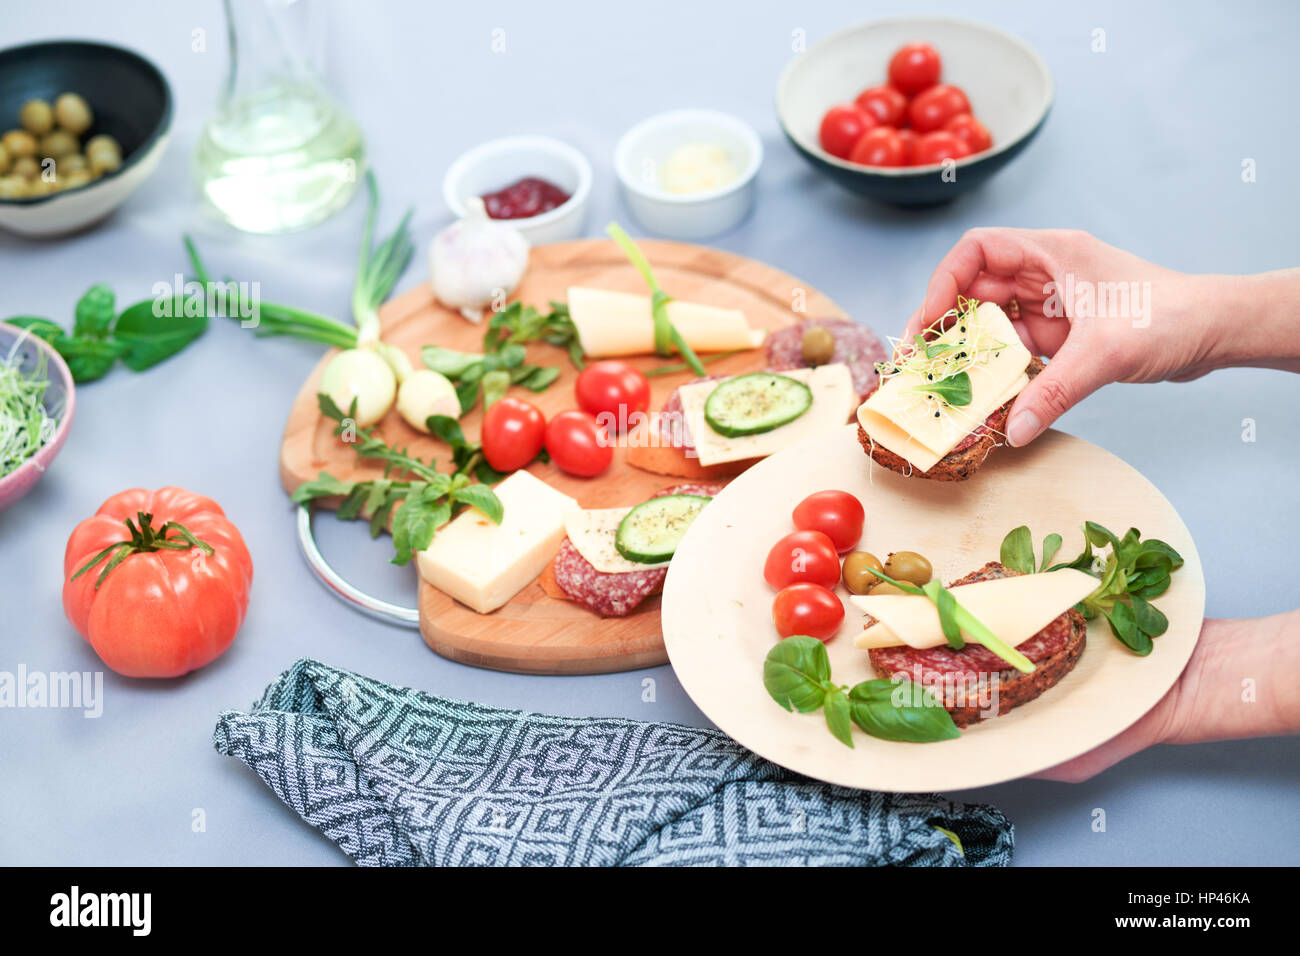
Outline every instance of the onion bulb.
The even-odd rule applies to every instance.
[[[482,199],[472,196],[466,202],[467,212],[464,218],[442,230],[433,240],[430,251],[431,285],[438,300],[448,307],[457,309],[471,321],[480,322],[483,310],[497,300],[503,302],[518,284],[528,265],[529,243],[514,227],[488,218]]]
[[[346,349],[331,359],[321,375],[320,390],[329,396],[340,410],[347,414],[355,398],[356,402],[355,422],[358,427],[368,427],[383,417],[393,404],[397,386],[397,378],[391,365],[373,349]]]
[[[454,386],[445,375],[430,369],[419,369],[406,376],[398,389],[396,403],[399,414],[414,428],[428,434],[427,419],[432,415],[443,415],[458,419],[461,413],[460,402]]]

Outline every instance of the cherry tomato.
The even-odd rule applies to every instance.
[[[945,130],[954,134],[957,138],[962,140],[969,146],[972,153],[976,153],[989,149],[992,144],[992,138],[987,128],[969,113],[962,113],[950,119],[945,126]]]
[[[583,477],[592,477],[605,471],[611,463],[613,455],[613,446],[604,430],[589,413],[572,410],[557,414],[545,427],[545,447],[553,463],[564,472]]]
[[[907,98],[895,88],[885,85],[865,89],[855,100],[855,105],[865,112],[872,113],[880,124],[895,127],[900,126],[905,117],[907,108]]]
[[[913,165],[913,154],[918,136],[915,130],[908,128],[903,128],[898,130],[898,134],[904,149],[904,165]]]
[[[783,589],[775,596],[772,609],[773,619],[777,632],[782,638],[797,635],[807,635],[826,642],[836,635],[844,616],[844,609],[839,597],[826,587],[810,583],[797,583]]]
[[[913,151],[913,165],[927,165],[939,163],[946,159],[960,159],[969,154],[969,147],[952,133],[945,131],[935,131],[919,137]]]
[[[948,121],[959,114],[971,112],[969,101],[963,91],[955,86],[945,84],[931,87],[915,97],[909,105],[908,115],[911,126],[919,133],[926,133],[942,129]]]
[[[845,104],[832,107],[824,116],[820,126],[819,135],[821,146],[830,154],[842,159],[848,158],[857,140],[869,130],[879,124],[874,115],[866,112],[853,104]]]
[[[820,532],[828,537],[839,554],[851,550],[861,538],[865,517],[864,509],[860,501],[851,493],[835,490],[826,490],[809,495],[794,508],[792,516],[795,527],[801,530]]]
[[[867,166],[882,167],[893,167],[905,165],[906,149],[898,131],[889,126],[880,126],[869,131],[860,138],[849,157],[851,162]]]
[[[888,76],[890,85],[908,96],[913,96],[938,83],[941,71],[941,60],[935,48],[925,43],[910,43],[900,48],[891,58],[888,68]]]
[[[520,399],[508,396],[499,399],[490,406],[483,419],[481,439],[483,454],[489,465],[497,471],[510,472],[529,465],[542,449],[546,425],[542,413],[533,405]]]
[[[781,589],[798,582],[808,582],[832,588],[840,576],[840,566],[834,542],[828,535],[816,530],[799,530],[783,536],[770,550],[764,564],[764,578],[771,587]]]
[[[576,398],[579,408],[595,417],[609,432],[620,433],[626,430],[633,416],[642,416],[649,410],[650,396],[650,382],[642,372],[626,362],[606,359],[587,366],[578,376],[575,387]]]

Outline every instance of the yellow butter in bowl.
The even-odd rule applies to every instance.
[[[687,195],[711,192],[725,187],[735,182],[739,175],[726,150],[719,145],[707,143],[694,143],[681,146],[674,150],[663,167],[659,181],[661,187],[667,192],[680,195]]]

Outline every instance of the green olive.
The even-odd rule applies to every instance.
[[[80,144],[74,135],[64,130],[56,130],[42,137],[39,144],[39,151],[41,156],[59,159],[69,155],[80,153]]]
[[[79,135],[92,126],[93,118],[89,105],[82,97],[74,93],[63,93],[56,100],[54,104],[54,115],[59,125],[69,132]]]
[[[61,174],[71,174],[84,171],[89,172],[89,165],[85,157],[79,153],[72,153],[72,154],[60,156],[57,161],[58,169]]]
[[[884,565],[884,573],[894,579],[911,583],[919,586],[928,582],[932,575],[932,567],[929,561],[918,553],[907,551],[892,553],[887,559]]]
[[[38,146],[36,138],[29,131],[18,129],[11,129],[3,134],[0,138],[0,142],[10,157],[16,159],[35,156]]]
[[[23,178],[24,180],[31,181],[37,179],[40,173],[40,167],[34,158],[29,156],[24,156],[15,160],[12,166],[11,174]]]
[[[871,570],[882,570],[881,562],[875,555],[862,551],[854,551],[843,560],[842,579],[845,586],[851,593],[858,595],[866,594],[875,585],[881,581]]]
[[[120,167],[122,162],[120,147],[113,138],[105,135],[100,135],[93,138],[86,143],[85,154],[93,173],[100,174],[113,171]]]
[[[9,175],[0,177],[0,199],[19,198],[27,196],[29,185],[27,180],[19,176]]]
[[[910,593],[905,591],[886,581],[880,581],[870,592],[871,596],[894,595],[904,595]]]
[[[8,170],[10,163],[10,158],[8,152],[3,145],[0,145],[0,176]]]
[[[808,365],[814,366],[827,364],[832,359],[835,346],[835,340],[833,335],[828,329],[818,326],[812,326],[805,330],[801,344],[801,353],[803,361]]]
[[[48,102],[38,99],[34,99],[26,102],[21,108],[19,118],[20,123],[23,128],[38,136],[48,133],[54,127],[54,114]]]

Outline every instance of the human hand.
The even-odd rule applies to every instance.
[[[1079,401],[1107,383],[1192,379],[1226,363],[1215,360],[1213,310],[1197,297],[1211,294],[1206,282],[1216,277],[1192,277],[1156,266],[1080,231],[983,228],[968,231],[936,267],[928,285],[923,306],[909,319],[903,338],[905,342],[943,318],[957,303],[958,295],[1011,307],[1008,313],[1030,352],[1054,359],[1017,397],[1008,420],[1007,439],[1013,445],[1025,445]]]

